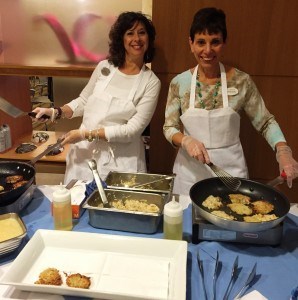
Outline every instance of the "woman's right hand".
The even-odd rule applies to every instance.
[[[33,112],[36,113],[36,117],[35,115],[34,119],[40,122],[44,123],[50,119],[51,119],[53,112],[54,114],[53,109],[49,108],[46,108],[38,107],[34,109]],[[41,116],[46,115],[50,118],[44,118]]]
[[[64,146],[66,144],[74,144],[79,142],[85,140],[85,130],[81,129],[75,129],[77,130],[72,130],[68,132],[64,135],[62,136],[63,142],[62,140],[61,146]]]
[[[182,139],[181,144],[182,148],[187,151],[188,155],[198,160],[203,163],[210,163],[210,159],[207,151],[203,143],[190,136],[184,136]]]

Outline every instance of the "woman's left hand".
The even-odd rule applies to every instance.
[[[85,139],[85,137],[83,133],[84,132],[79,129],[75,129],[77,130],[72,130],[65,134],[62,138],[64,138],[63,143],[62,141],[61,146],[65,145],[66,144],[74,144],[81,141]]]

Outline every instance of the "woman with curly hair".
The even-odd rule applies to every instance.
[[[146,172],[145,150],[141,135],[149,123],[155,110],[160,89],[160,81],[156,76],[145,64],[151,62],[154,56],[155,49],[154,45],[155,35],[155,29],[150,19],[145,15],[139,12],[125,12],[120,14],[111,29],[109,35],[109,53],[108,58],[97,65],[89,81],[79,97],[61,107],[53,109],[49,108],[37,108],[33,111],[37,112],[36,118],[43,122],[42,115],[47,114],[53,121],[62,117],[71,118],[83,115],[83,120],[79,129],[68,132],[64,137],[63,145],[68,143],[72,144],[67,156],[67,166],[64,180],[66,184],[72,179],[92,179],[92,173],[88,167],[87,160],[91,158],[96,160],[101,177],[105,178],[110,171],[127,172]]]

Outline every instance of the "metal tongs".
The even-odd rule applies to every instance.
[[[217,250],[217,252],[215,266],[214,270],[213,279],[213,300],[217,299],[216,298],[216,284],[218,272],[219,262],[219,254]]]
[[[208,300],[206,289],[205,283],[204,280],[204,274],[203,263],[200,259],[199,252],[197,252],[197,260],[199,268],[200,274],[201,274],[201,278],[204,294],[206,300]]]
[[[235,260],[232,268],[230,280],[225,293],[223,299],[224,300],[228,300],[228,297],[230,293],[237,278],[238,260],[238,255]]]
[[[251,284],[254,278],[255,278],[256,272],[257,263],[255,263],[255,264],[245,283],[244,285],[239,292],[235,297],[234,299],[237,300],[235,299],[240,299],[242,296],[244,291],[249,287],[250,287]]]
[[[89,161],[88,159],[88,164],[93,174],[98,190],[101,197],[101,199],[103,203],[104,208],[111,208],[111,207],[107,199],[105,192],[103,188],[99,174],[97,168],[97,164],[95,160],[94,159],[90,159]]]

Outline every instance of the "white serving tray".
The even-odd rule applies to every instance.
[[[107,299],[160,299],[181,300],[186,298],[186,274],[187,242],[179,241],[111,235],[104,234],[46,230],[38,230],[13,262],[9,269],[0,280],[0,284],[9,285],[21,290],[26,291]],[[64,282],[61,286],[43,285],[34,284],[42,271],[50,267],[57,268],[62,276]],[[65,284],[64,272],[68,273],[78,273],[91,277],[91,285],[89,289],[71,288]]]

